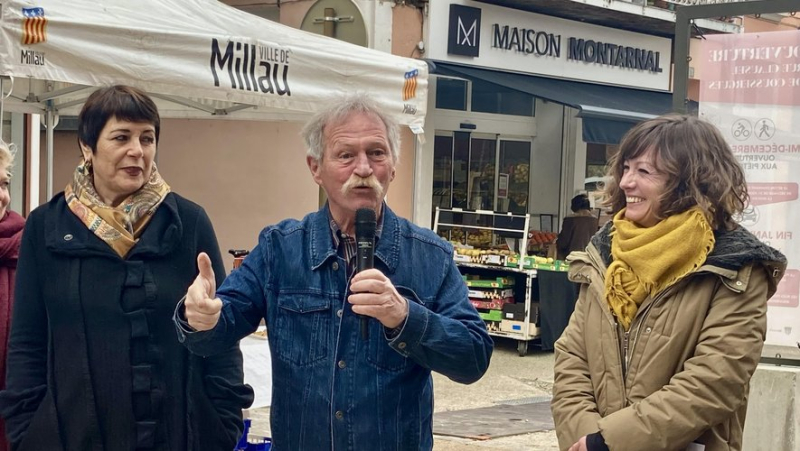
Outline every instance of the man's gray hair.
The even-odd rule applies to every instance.
[[[324,135],[325,127],[338,124],[353,113],[364,113],[376,116],[385,126],[389,145],[394,164],[398,164],[399,158],[400,136],[398,123],[391,117],[383,112],[376,102],[365,93],[350,94],[334,102],[330,106],[315,114],[302,129],[301,134],[305,142],[307,150],[307,155],[319,162],[322,158],[325,148]]]

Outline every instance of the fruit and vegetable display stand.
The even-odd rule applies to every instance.
[[[437,208],[434,220],[434,232],[449,240],[454,248],[454,258],[468,288],[470,300],[486,323],[490,335],[517,340],[517,348],[520,356],[526,355],[529,343],[539,339],[541,332],[541,318],[540,302],[557,302],[557,300],[539,299],[539,283],[537,275],[542,271],[564,272],[568,270],[567,264],[542,255],[526,255],[517,251],[529,249],[529,236],[537,237],[532,246],[540,251],[546,250],[554,239],[554,234],[544,236],[541,232],[529,231],[530,215],[503,213],[481,210],[445,209]]]

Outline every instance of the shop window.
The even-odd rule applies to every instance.
[[[434,161],[433,184],[433,200],[432,205],[434,209],[437,207],[450,209],[452,207],[453,181],[453,137],[449,136],[435,136],[434,145]]]
[[[459,208],[468,208],[468,170],[470,155],[470,150],[469,133],[463,132],[454,132],[453,157],[453,189],[452,206]]]
[[[512,115],[531,117],[535,116],[535,104],[534,97],[528,94],[491,83],[479,80],[473,80],[471,92],[472,93],[471,110],[477,112]]]
[[[481,209],[522,214],[527,213],[530,185],[531,142],[527,141],[508,140],[479,136],[474,136],[467,132],[454,132],[434,136],[433,192],[432,207],[448,208]],[[495,168],[499,163],[499,171]]]
[[[440,77],[436,79],[436,108],[441,109],[446,109],[463,111],[467,111],[467,82],[463,80]]]
[[[434,143],[434,163],[432,215],[431,227],[435,218],[435,207],[446,208],[468,208],[468,170],[470,159],[470,134],[465,132],[453,132],[452,134],[435,136]],[[440,212],[440,223],[461,223],[464,219],[462,214],[456,214],[449,212]],[[463,230],[460,235],[453,238],[463,240]],[[451,239],[448,232],[442,235],[447,239]]]
[[[590,192],[604,189],[604,180],[608,171],[607,163],[608,159],[617,148],[617,146],[592,143],[587,143],[586,158],[586,176],[585,189]]]
[[[524,141],[512,141],[500,140],[498,187],[498,200],[497,211],[519,214],[525,214],[528,209],[529,182],[531,151],[531,143]]]
[[[494,210],[495,174],[496,140],[490,139],[472,138],[469,166],[469,197],[468,201],[470,209],[477,209]]]
[[[602,144],[591,143],[587,143],[586,153],[586,157],[587,165],[605,165],[607,160],[606,159],[606,145]]]

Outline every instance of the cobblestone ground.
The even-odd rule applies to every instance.
[[[492,406],[502,402],[545,397],[551,394],[553,379],[553,352],[539,352],[534,345],[529,347],[529,354],[524,357],[519,357],[516,350],[516,341],[497,339],[491,365],[487,373],[480,381],[468,386],[455,383],[440,375],[434,374],[435,412],[440,412]],[[434,451],[481,451],[496,450],[519,451],[558,450],[557,439],[554,431],[546,431],[481,441],[434,435]],[[258,409],[252,409],[248,413],[252,421],[251,436],[269,436],[269,407]]]

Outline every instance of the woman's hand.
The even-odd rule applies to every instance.
[[[569,449],[569,451],[588,451],[588,449],[586,443],[587,437],[583,436],[579,441],[572,445]]]

